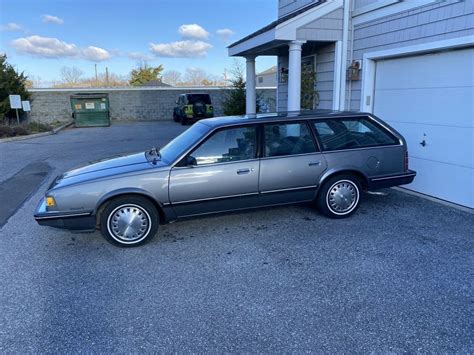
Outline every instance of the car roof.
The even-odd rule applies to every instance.
[[[204,119],[198,121],[211,127],[217,127],[231,125],[259,123],[266,122],[310,119],[320,119],[338,117],[354,117],[367,116],[369,113],[350,111],[317,110],[310,110],[312,111],[294,112],[287,112],[273,113],[259,114],[255,116],[250,116],[246,115],[240,116],[227,116]]]

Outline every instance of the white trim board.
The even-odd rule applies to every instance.
[[[333,110],[340,110],[340,104],[341,82],[342,59],[342,41],[337,41],[335,45],[335,49],[334,72],[334,77],[333,100],[333,107],[332,105]]]
[[[376,63],[376,59],[383,59],[401,57],[426,53],[434,52],[442,50],[467,47],[474,46],[474,35],[450,39],[409,46],[365,53],[363,57],[363,70],[362,85],[360,107],[360,111],[365,112],[373,112],[373,99],[375,87]]]

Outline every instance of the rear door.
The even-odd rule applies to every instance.
[[[171,169],[169,187],[170,200],[176,214],[180,217],[246,208],[256,206],[258,202],[259,161],[257,157],[257,128],[256,125],[233,127],[221,129],[213,133],[201,144],[184,158],[185,163]]]
[[[279,122],[263,124],[263,154],[260,165],[260,180],[259,187],[261,204],[266,205],[306,201],[314,199],[319,177],[327,167],[325,159],[318,148],[307,122],[303,121]]]

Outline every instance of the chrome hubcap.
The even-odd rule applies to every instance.
[[[131,204],[126,204],[118,207],[109,215],[107,224],[109,232],[113,238],[122,243],[136,243],[145,238],[148,234],[151,228],[151,224],[150,217],[146,210],[137,205]]]
[[[359,198],[359,191],[356,185],[352,181],[348,180],[341,180],[332,185],[327,194],[327,199],[326,199],[328,208],[334,213],[340,215],[347,214],[351,212],[357,205]]]

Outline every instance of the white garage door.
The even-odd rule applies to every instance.
[[[410,157],[410,167],[418,172],[414,182],[406,187],[416,191],[468,207],[474,208],[474,48],[377,61],[374,100],[374,113],[388,122],[406,138]]]

